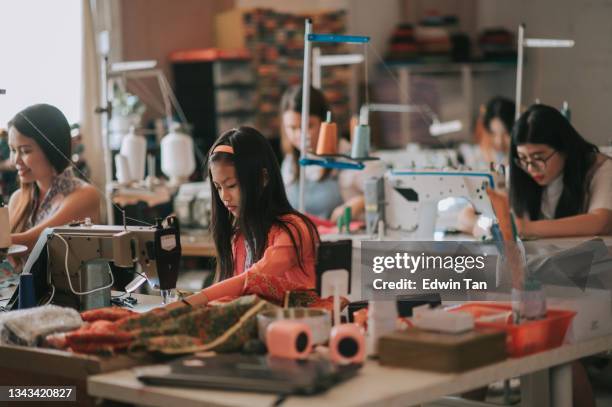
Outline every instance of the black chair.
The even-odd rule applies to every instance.
[[[317,293],[320,297],[322,288],[321,284],[322,280],[322,276],[327,270],[344,269],[349,272],[348,289],[350,294],[352,267],[352,240],[347,239],[330,242],[320,242],[317,255],[316,272],[316,287]]]

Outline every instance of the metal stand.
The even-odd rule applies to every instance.
[[[515,121],[519,118],[521,113],[522,83],[522,75],[524,60],[524,48],[569,48],[573,47],[575,43],[574,40],[564,39],[547,39],[525,38],[525,23],[519,25],[518,32],[517,57],[516,91],[516,100]]]

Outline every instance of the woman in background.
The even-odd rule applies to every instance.
[[[353,219],[363,216],[364,204],[363,188],[360,177],[353,171],[344,171],[340,172],[315,166],[307,166],[305,172],[306,176],[305,187],[305,212],[320,218],[335,220],[343,214],[346,207],[350,207]],[[302,86],[295,86],[288,89],[284,94],[281,101],[281,144],[284,155],[281,169],[289,200],[292,206],[298,208],[299,184],[299,167],[301,128],[302,94]],[[315,151],[321,124],[325,119],[329,108],[324,96],[319,90],[311,87],[310,96],[309,123],[309,132],[310,144],[306,147],[311,151]],[[340,138],[338,149],[339,153],[348,153],[351,147],[347,140]]]
[[[99,217],[100,199],[97,190],[92,186],[74,176],[71,166],[71,134],[69,124],[62,112],[55,107],[47,104],[38,104],[29,107],[16,114],[9,124],[8,135],[11,159],[17,170],[20,188],[12,194],[9,203],[9,213],[12,243],[25,245],[31,250],[44,228],[64,225],[75,220],[81,220],[89,216],[96,223]]]
[[[490,148],[486,150],[481,146],[483,158],[496,165],[501,164],[507,169],[510,149],[511,135],[514,123],[515,109],[515,105],[513,101],[502,97],[495,97],[488,102],[483,116],[484,136],[488,138],[486,143]],[[473,207],[469,205],[462,210],[459,214],[457,226],[460,231],[479,237],[487,234],[487,231],[478,225],[479,218]],[[506,179],[501,176],[496,187],[497,190],[505,190],[506,186]],[[488,166],[488,162],[483,164]]]
[[[500,97],[496,97],[488,101],[483,119],[483,123],[491,142],[491,146],[494,154],[493,161],[496,164],[503,164],[507,166],[512,132],[514,123],[515,111],[515,106],[514,102],[506,98]]]
[[[553,237],[607,235],[612,234],[612,159],[600,153],[597,147],[584,139],[558,110],[552,107],[538,104],[530,107],[519,119],[515,125],[510,148],[510,204],[517,218],[519,231],[523,236],[534,237]]]

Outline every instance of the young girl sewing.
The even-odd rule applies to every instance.
[[[279,167],[272,149],[266,139],[256,130],[246,126],[224,132],[212,147],[208,159],[209,175],[213,198],[211,228],[218,256],[217,283],[185,299],[191,305],[202,304],[226,296],[237,296],[242,295],[249,276],[256,272],[284,278],[307,288],[315,288],[315,269],[316,249],[319,239],[315,226],[307,217],[294,210],[288,202]]]
[[[31,249],[44,228],[63,225],[75,220],[81,220],[87,217],[91,218],[94,222],[98,221],[100,200],[97,190],[92,186],[74,176],[70,165],[71,149],[71,138],[70,127],[65,117],[58,108],[47,104],[38,104],[29,107],[16,114],[9,124],[9,141],[11,160],[16,167],[21,187],[11,197],[9,203],[9,212],[12,243],[23,244]]]
[[[603,235],[612,234],[612,159],[600,153],[596,146],[586,141],[561,114],[557,109],[543,105],[534,105],[524,112],[515,125],[510,148],[510,204],[517,217],[519,231],[523,236],[546,237]]]

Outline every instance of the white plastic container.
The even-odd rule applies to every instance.
[[[146,160],[146,141],[144,137],[136,134],[133,127],[128,134],[123,139],[121,145],[120,154],[128,158],[127,159],[130,173],[130,178],[135,181],[141,181],[144,179]]]
[[[116,178],[120,184],[127,184],[132,181],[130,168],[129,165],[128,158],[121,154],[116,154],[115,158]]]
[[[178,131],[178,126],[174,125],[170,133],[163,138],[161,142],[161,169],[164,174],[169,177],[172,183],[177,184],[191,175],[195,169],[195,162],[193,141],[191,137]]]

